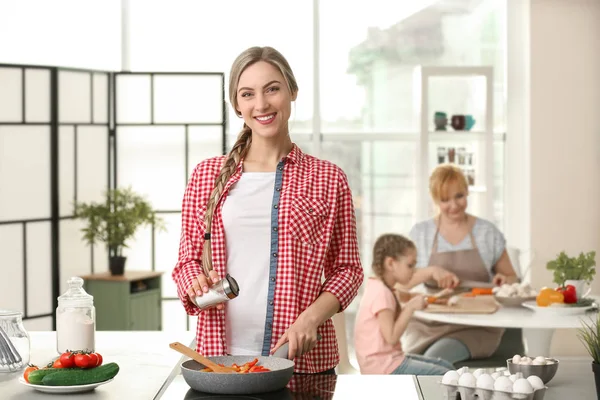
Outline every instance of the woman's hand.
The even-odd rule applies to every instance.
[[[503,274],[499,273],[498,273],[493,277],[492,282],[493,284],[497,286],[501,286],[506,283],[512,283],[510,282],[509,281],[509,277]]]
[[[453,289],[458,285],[460,281],[457,275],[444,269],[445,268],[434,266],[433,269],[432,277],[440,288],[449,288]]]
[[[199,275],[193,280],[192,285],[187,291],[188,296],[193,304],[196,304],[195,299],[198,296],[202,296],[203,294],[208,292],[210,286],[220,280],[219,276],[215,270],[211,270],[209,273],[209,280],[203,274]],[[225,305],[221,303],[216,306],[217,309],[223,309]]]
[[[300,317],[295,321],[281,337],[271,352],[271,354],[275,353],[281,346],[289,341],[288,357],[291,361],[294,357],[299,357],[310,351],[315,347],[317,340],[317,327],[305,321]]]

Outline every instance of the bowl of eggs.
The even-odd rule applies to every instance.
[[[511,284],[503,284],[502,286],[493,288],[493,294],[496,301],[500,304],[506,307],[520,307],[525,302],[535,300],[537,296],[538,292],[527,283],[515,283]]]
[[[527,378],[521,373],[511,374],[506,368],[502,368],[494,372],[486,369],[478,369],[472,372],[466,367],[457,370],[448,372],[442,378],[441,384],[446,389],[445,398],[452,399],[456,399],[456,394],[460,394],[460,399],[502,400],[500,399],[542,400],[547,389],[542,381],[539,377],[533,375]]]
[[[533,358],[525,356],[516,355],[511,359],[506,360],[508,369],[511,374],[522,373],[525,378],[532,376],[538,376],[545,385],[552,380],[558,370],[559,362],[557,359],[540,356]]]

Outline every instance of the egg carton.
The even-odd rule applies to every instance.
[[[534,392],[529,394],[492,390],[455,385],[439,382],[443,389],[444,395],[444,399],[451,400],[543,400],[547,387],[534,390]]]

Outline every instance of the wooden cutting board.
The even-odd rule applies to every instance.
[[[496,312],[499,308],[499,306],[492,295],[482,295],[474,297],[460,297],[458,303],[452,306],[444,305],[432,304],[422,311],[433,313],[446,313],[491,314]]]

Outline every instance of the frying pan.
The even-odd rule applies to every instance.
[[[200,392],[216,394],[245,395],[272,392],[285,388],[294,373],[294,361],[274,356],[227,356],[207,357],[210,361],[228,366],[234,363],[240,365],[258,358],[258,364],[271,370],[267,372],[240,374],[236,373],[200,372],[206,366],[194,360],[185,361],[181,365],[181,372],[187,384],[193,389]],[[277,354],[287,354],[287,343],[280,348],[285,347],[285,353],[277,351]]]

